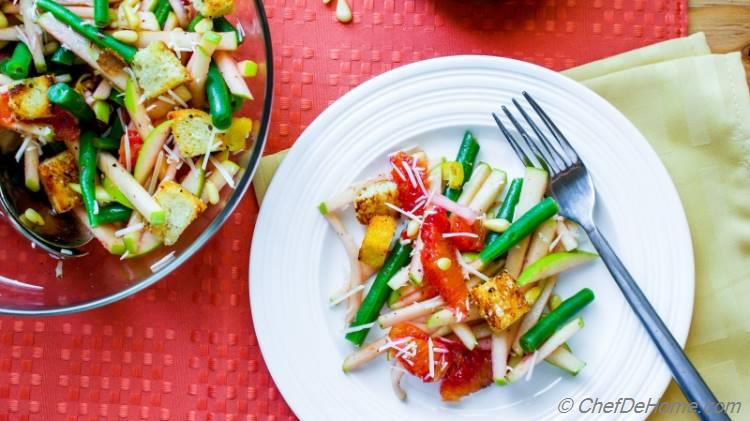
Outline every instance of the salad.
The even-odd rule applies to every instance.
[[[233,25],[225,16],[233,11],[234,0],[24,0],[3,4],[0,16],[0,40],[11,55],[0,62],[0,125],[4,130],[3,149],[16,148],[15,159],[23,162],[25,187],[46,197],[55,213],[73,212],[109,252],[129,259],[176,243],[187,227],[209,206],[217,204],[223,187],[234,188],[239,166],[234,160],[235,154],[244,150],[254,124],[251,119],[233,116],[252,95],[244,78],[255,76],[258,66],[251,60],[235,61],[231,54],[243,42],[244,32],[241,24]],[[21,217],[23,224],[45,225],[45,216],[30,208]]]
[[[544,361],[575,375],[585,367],[566,342],[583,327],[583,319],[576,314],[595,299],[588,287],[565,299],[554,293],[558,274],[591,261],[599,256],[579,249],[577,225],[557,215],[558,207],[553,198],[545,196],[549,174],[529,166],[522,178],[513,179],[506,188],[507,173],[486,162],[476,162],[480,147],[472,133],[466,131],[455,160],[431,159],[419,146],[389,154],[390,171],[355,184],[318,206],[343,243],[350,261],[349,282],[331,298],[331,305],[347,302],[345,338],[359,349],[345,358],[342,369],[348,373],[383,355],[390,361],[393,390],[402,401],[407,396],[399,381],[406,373],[426,382],[438,382],[443,401],[456,401],[492,384],[503,385],[530,378],[536,365]],[[356,242],[338,215],[352,203],[358,222],[367,227],[361,242]],[[375,326],[383,334],[367,341],[368,334]]]

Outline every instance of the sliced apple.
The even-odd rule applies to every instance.
[[[171,130],[172,120],[166,120],[153,129],[145,140],[139,152],[134,170],[134,176],[139,183],[144,184],[152,173],[159,154]]]
[[[545,278],[556,275],[564,271],[586,263],[598,257],[598,254],[580,251],[574,252],[562,252],[550,254],[538,260],[526,268],[517,279],[517,284],[521,286],[538,281]]]

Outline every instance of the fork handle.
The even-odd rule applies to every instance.
[[[696,405],[696,413],[703,420],[717,421],[730,419],[719,404],[713,393],[689,360],[681,347],[678,343],[610,245],[606,239],[595,226],[586,231],[592,243],[599,253],[602,259],[633,310],[641,321],[669,367],[675,380],[688,400]]]

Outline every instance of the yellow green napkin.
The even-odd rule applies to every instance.
[[[702,33],[643,48],[568,70],[566,75],[581,82],[608,100],[636,125],[658,153],[676,184],[689,220],[696,260],[696,290],[693,320],[686,348],[689,356],[721,401],[744,401],[744,412],[733,416],[737,420],[750,415],[750,270],[750,133],[750,97],[740,54],[712,55]],[[263,158],[254,186],[260,202],[274,172],[286,152],[282,152]],[[684,399],[673,382],[662,400],[671,402]],[[685,419],[685,414],[652,414],[653,419]]]
[[[581,82],[608,100],[633,122],[656,150],[675,182],[688,218],[695,252],[696,282],[694,313],[686,350],[691,360],[715,392],[720,401],[745,401],[743,406],[750,406],[750,275],[750,132],[750,96],[740,53],[712,55],[702,32],[689,37],[665,42],[571,69],[564,73]],[[662,400],[671,402],[684,399],[673,381]],[[654,414],[651,419],[684,419],[684,414]],[[749,419],[750,408],[743,408],[745,413],[732,415],[734,419]]]

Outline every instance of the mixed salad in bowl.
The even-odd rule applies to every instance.
[[[22,0],[3,4],[0,16],[0,39],[12,53],[0,62],[0,122],[3,150],[14,150],[16,160],[23,165],[25,187],[47,197],[54,214],[71,212],[87,227],[106,250],[123,258],[136,258],[163,246],[172,246],[207,207],[218,203],[222,188],[234,188],[240,167],[235,157],[244,150],[253,129],[252,119],[234,116],[246,101],[253,99],[245,79],[256,75],[258,65],[250,59],[237,61],[233,53],[243,41],[244,29],[225,18],[235,7],[235,0]],[[26,209],[21,218],[25,226],[44,226],[48,218],[33,209]]]
[[[348,373],[383,355],[392,363],[392,385],[397,396],[403,400],[407,396],[399,381],[407,373],[427,382],[439,382],[443,401],[456,401],[491,384],[504,385],[531,377],[535,366],[544,361],[575,375],[586,365],[566,343],[584,324],[578,312],[594,300],[594,293],[586,287],[570,297],[561,297],[555,293],[558,274],[596,259],[597,255],[579,249],[578,226],[559,216],[556,202],[545,195],[549,175],[541,169],[526,168],[523,177],[514,179],[507,185],[507,173],[486,162],[476,162],[480,147],[472,133],[466,132],[455,160],[429,156],[419,146],[389,154],[390,170],[355,184],[318,206],[340,239],[350,260],[349,282],[331,297],[331,305],[347,304],[345,338],[359,348],[344,359],[343,370]],[[351,204],[359,222],[366,227],[363,238],[357,242],[338,216]],[[372,330],[378,330],[380,336],[367,341]]]

